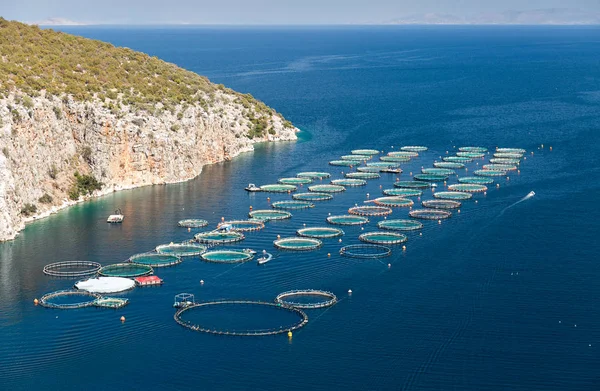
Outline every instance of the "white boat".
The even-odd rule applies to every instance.
[[[526,196],[531,197],[532,197],[536,194],[534,193],[536,192],[532,191]]]
[[[122,213],[121,209],[117,209],[116,211],[115,209],[115,214],[110,215],[107,220],[108,223],[122,223],[124,219],[124,215]]]
[[[268,262],[272,259],[272,254],[266,252],[264,249],[261,257],[257,259],[258,265],[260,265],[264,264]]]
[[[255,250],[248,248],[246,248],[242,250],[244,252],[251,255],[255,255],[257,252]]]
[[[260,187],[259,187],[252,183],[250,183],[245,189],[246,191],[251,192],[259,192],[261,191]]]

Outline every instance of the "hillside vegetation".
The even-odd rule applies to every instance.
[[[0,99],[16,89],[33,98],[41,94],[59,96],[70,95],[77,101],[99,101],[116,113],[124,108],[135,111],[145,110],[152,114],[167,110],[173,113],[177,110],[183,111],[187,105],[198,105],[207,110],[214,106],[217,90],[236,96],[235,102],[247,108],[246,117],[256,125],[252,131],[258,136],[268,129],[266,118],[275,112],[248,94],[239,94],[222,86],[214,84],[204,77],[143,53],[126,48],[116,47],[111,44],[7,20],[0,18]],[[28,100],[26,96],[23,103],[27,105]]]

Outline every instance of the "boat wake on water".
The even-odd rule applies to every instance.
[[[498,216],[499,217],[503,215],[505,211],[515,206],[520,203],[532,198],[533,197],[535,196],[535,192],[533,191],[531,191],[525,196],[519,200],[503,209]]]

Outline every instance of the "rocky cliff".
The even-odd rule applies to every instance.
[[[297,130],[278,114],[262,105],[249,105],[244,96],[225,89],[217,89],[211,92],[211,105],[189,104],[179,105],[152,113],[123,105],[117,110],[100,102],[74,100],[71,95],[58,96],[42,94],[32,97],[14,89],[0,101],[0,240],[12,239],[27,222],[47,215],[59,209],[87,198],[118,190],[153,184],[160,184],[188,180],[200,174],[203,165],[230,159],[240,153],[253,150],[253,143],[266,141],[295,140]],[[99,182],[100,186],[88,188],[80,186],[76,173]],[[265,129],[257,130],[255,110],[260,110]]]

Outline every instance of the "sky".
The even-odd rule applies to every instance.
[[[6,19],[33,23],[43,21],[49,18],[62,18],[73,21],[91,24],[177,24],[181,23],[198,24],[365,24],[382,23],[408,15],[430,13],[466,16],[481,13],[492,13],[510,10],[524,11],[538,9],[561,8],[579,9],[587,12],[600,14],[600,0],[174,0],[170,1],[160,0],[1,0],[0,5],[0,15]]]

